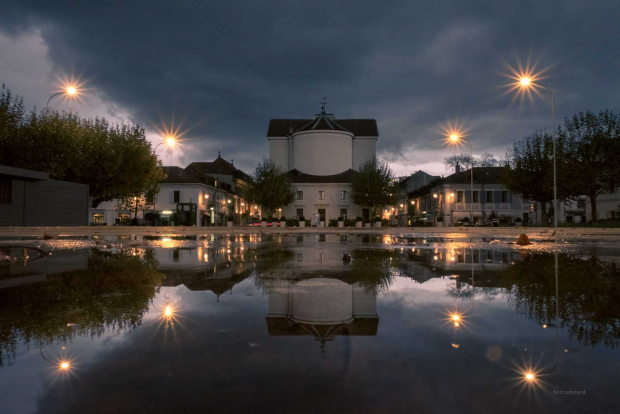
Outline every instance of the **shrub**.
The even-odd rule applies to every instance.
[[[358,216],[355,221],[357,222],[361,222],[363,221],[362,217]]]
[[[311,225],[311,220],[305,220],[305,225],[306,227],[310,227]]]
[[[234,215],[230,215],[227,217],[227,221],[229,222],[233,222],[234,220]]]
[[[356,224],[356,220],[352,219],[348,219],[344,221],[344,225],[350,227],[355,227]]]
[[[338,217],[337,221],[339,222],[343,222],[344,220],[345,219],[341,216],[339,217]]]
[[[465,223],[469,223],[470,221],[469,217],[465,217],[461,220]]]
[[[382,219],[381,222],[383,227],[388,227],[390,224],[389,220],[387,219]]]
[[[265,221],[266,223],[267,219],[266,217],[262,217],[261,220],[261,221]]]
[[[304,216],[300,216],[299,219],[300,223],[302,221],[306,221]]]
[[[381,217],[377,216],[374,221],[377,222],[381,222]]]
[[[287,227],[298,227],[299,225],[299,220],[295,219],[287,219],[286,222]]]
[[[329,227],[337,227],[338,223],[338,220],[334,219],[330,219],[329,222]]]
[[[439,216],[438,218],[437,216],[437,222],[442,222],[444,221],[444,217],[443,216]]]
[[[518,217],[519,218],[516,218],[515,222],[521,223],[522,221],[522,219]]]
[[[281,221],[285,221],[286,223],[286,217],[285,216],[281,216],[279,220]]]

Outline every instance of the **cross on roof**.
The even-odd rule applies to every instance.
[[[321,109],[323,114],[325,114],[325,108],[328,103],[327,104],[327,99],[328,98],[324,97],[322,102],[321,103]]]

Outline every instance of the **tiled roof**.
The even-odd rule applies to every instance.
[[[318,120],[322,122],[313,129],[335,129],[344,130],[352,133],[356,136],[362,136],[379,137],[376,119],[332,119],[326,118],[331,124],[335,124],[337,128],[330,128],[320,117],[316,119],[274,119],[270,120],[267,133],[267,137],[285,137],[289,135],[292,127],[292,133],[300,131],[309,125],[311,126]]]
[[[164,183],[204,183],[205,181],[192,172],[177,166],[164,166],[162,168],[167,177],[160,182]]]
[[[290,176],[292,183],[351,183],[354,176],[358,173],[352,169],[349,169],[341,173],[333,175],[326,175],[322,176],[318,175],[312,175],[303,173],[296,169],[294,169],[288,172]]]
[[[501,177],[506,168],[507,167],[474,167],[474,172],[473,176],[474,180],[474,184],[492,184],[501,183]],[[471,182],[471,175],[470,170],[459,172],[446,177],[445,184],[467,184]]]
[[[333,119],[329,119],[326,114],[320,114],[317,118],[311,121],[307,124],[295,132],[307,131],[318,130],[330,130],[350,132],[340,125]]]

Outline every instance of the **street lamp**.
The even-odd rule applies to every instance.
[[[70,97],[74,97],[79,95],[79,90],[77,86],[68,86],[61,91],[53,94],[48,100],[46,106],[46,113],[48,110],[50,101],[55,97],[59,95],[65,95]]]
[[[154,151],[155,155],[157,150],[160,145],[164,144],[169,148],[173,148],[176,146],[177,142],[177,137],[173,136],[166,136],[163,141],[156,145]]]
[[[528,91],[533,88],[537,92],[534,87],[540,87],[546,89],[549,93],[551,97],[552,127],[553,155],[553,173],[554,211],[554,234],[557,233],[557,218],[558,214],[557,207],[557,176],[556,153],[556,142],[555,119],[555,96],[553,90],[537,81],[534,76],[531,77],[526,75],[519,78],[518,87]]]
[[[468,143],[470,147],[470,165],[471,187],[470,186],[471,193],[470,216],[471,224],[473,224],[473,204],[474,206],[473,198],[474,194],[473,187],[473,144],[469,141],[464,138],[462,133],[458,131],[451,131],[447,134],[448,138],[448,145],[461,145],[464,143]]]

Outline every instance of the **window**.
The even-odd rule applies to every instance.
[[[298,191],[296,192],[297,196],[296,199],[298,200],[302,200],[304,199],[303,195],[303,191]]]
[[[473,194],[473,202],[475,203],[479,203],[479,191],[474,191]]]
[[[348,196],[347,191],[341,191],[340,194],[340,200],[347,200],[348,198]]]
[[[501,199],[502,203],[507,203],[509,202],[508,191],[502,191],[501,194]]]
[[[118,221],[121,223],[128,223],[130,220],[130,215],[127,213],[119,213],[118,216]]]
[[[180,260],[180,253],[179,249],[175,249],[174,251],[173,249],[173,262],[179,262]]]
[[[325,200],[325,191],[319,191],[319,200]]]
[[[94,213],[92,217],[92,223],[95,224],[103,224],[104,222],[104,214],[102,213]]]
[[[174,191],[173,200],[174,203],[179,203],[180,201],[180,191]]]
[[[464,201],[464,191],[457,191],[457,203],[463,203]]]
[[[489,203],[493,203],[493,191],[487,191],[486,194],[486,202]]]
[[[344,220],[347,220],[347,210],[346,208],[342,208],[341,210],[340,208],[340,216],[343,217]]]
[[[297,209],[297,216],[298,218],[303,217],[304,217],[303,210],[304,209]]]
[[[0,204],[12,205],[12,179],[8,178],[0,178]]]

